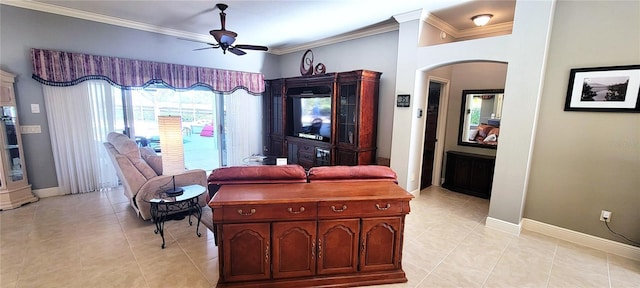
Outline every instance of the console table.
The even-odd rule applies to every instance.
[[[343,182],[337,183],[326,182],[318,183],[231,185],[223,185],[208,204],[213,209],[213,222],[217,229],[220,277],[217,287],[303,287],[320,286],[343,287],[408,282],[401,264],[405,215],[410,212],[409,201],[414,197],[394,183],[386,182]]]
[[[492,184],[494,172],[495,160],[495,156],[482,155],[455,151],[448,151],[447,154],[445,181],[442,186],[447,189],[482,198],[489,199],[491,195]]]

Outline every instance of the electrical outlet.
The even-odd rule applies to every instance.
[[[600,217],[600,221],[603,221],[610,222],[611,218],[612,212],[604,210],[602,210],[601,213]]]

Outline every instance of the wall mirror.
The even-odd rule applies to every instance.
[[[504,89],[493,89],[491,90],[463,90],[460,120],[460,124],[458,142],[459,145],[496,149],[499,141],[501,116],[504,93]]]

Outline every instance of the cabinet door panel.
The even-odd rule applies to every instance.
[[[339,220],[327,220],[319,222],[318,233],[318,275],[328,274],[351,273],[357,271],[358,255],[359,229],[360,224],[358,219],[350,219],[346,220],[343,219]]]
[[[353,166],[358,165],[357,154],[358,153],[354,151],[338,150],[336,154],[336,165]]]
[[[469,176],[471,175],[472,171],[472,159],[459,157],[461,158],[457,158],[454,164],[455,169],[454,182],[461,187],[466,189],[470,188],[471,184],[471,180]]]
[[[270,140],[270,146],[269,155],[272,156],[281,157],[286,156],[283,149],[284,145],[284,141],[282,137],[280,137],[272,136]]]
[[[494,169],[495,164],[493,160],[484,160],[478,159],[474,161],[471,176],[471,180],[470,188],[478,192],[487,196],[486,199],[491,192]]]
[[[399,268],[400,250],[401,245],[402,217],[386,217],[384,218],[375,218],[363,219],[361,242],[360,271],[390,270]]]
[[[311,276],[315,274],[316,266],[316,221],[297,221],[295,222],[277,222],[273,223],[273,278],[285,278]]]
[[[291,164],[298,164],[298,145],[296,142],[288,141],[287,140],[287,145],[288,163]]]
[[[223,276],[226,281],[243,281],[269,279],[271,275],[270,270],[270,230],[269,223],[259,223],[255,224],[228,224],[222,225],[223,249]]]

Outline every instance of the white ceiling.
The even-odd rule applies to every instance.
[[[10,5],[107,23],[201,41],[212,42],[213,38],[209,34],[209,30],[220,28],[219,10],[214,8],[217,3],[224,3],[230,6],[226,11],[226,29],[238,33],[236,44],[268,45],[271,53],[282,54],[304,49],[309,46],[326,44],[350,38],[350,34],[361,35],[374,34],[397,29],[397,23],[393,20],[393,16],[422,9],[434,15],[459,30],[472,28],[471,16],[484,13],[494,14],[491,24],[513,21],[514,0],[397,0],[393,1],[371,0],[247,0],[189,1],[185,0],[161,1],[141,0],[135,1],[94,0],[68,1],[34,0],[9,0],[2,3]],[[198,48],[200,44],[194,43],[194,48]]]

